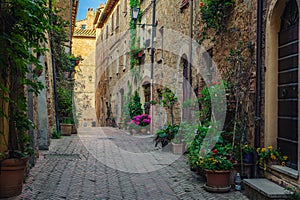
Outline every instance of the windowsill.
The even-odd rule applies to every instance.
[[[271,165],[269,168],[275,171],[283,174],[297,180],[299,177],[298,171],[291,168],[279,165]]]

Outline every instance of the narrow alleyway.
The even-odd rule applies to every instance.
[[[211,199],[247,199],[241,192],[232,191],[228,193],[220,194],[208,193],[203,188],[204,180],[189,169],[184,156],[176,157],[171,153],[167,152],[163,152],[154,148],[153,138],[149,137],[133,137],[120,130],[111,128],[85,128],[79,130],[79,134],[52,141],[49,151],[44,151],[40,152],[40,157],[35,167],[31,170],[24,186],[22,195],[11,199],[37,199],[41,200],[56,199],[75,199],[94,200],[111,199],[115,200],[124,199]],[[138,156],[143,155],[147,159],[142,159]]]

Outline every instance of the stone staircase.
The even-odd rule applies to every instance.
[[[263,178],[259,178],[255,179],[244,179],[243,182],[245,189],[246,196],[251,200],[269,200],[273,199],[280,200],[288,199],[289,194],[291,194],[291,192],[282,187],[267,179]]]

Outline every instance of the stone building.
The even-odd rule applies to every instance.
[[[53,60],[52,56],[51,41],[45,44],[49,50],[43,58],[41,58],[41,62],[44,66],[43,72],[39,78],[41,82],[47,86],[44,90],[42,90],[37,98],[37,106],[36,111],[38,114],[38,119],[35,121],[38,126],[38,134],[37,138],[38,140],[36,143],[39,148],[43,150],[48,149],[50,144],[50,139],[53,133],[57,128],[57,120],[55,112],[55,97],[53,71]],[[75,21],[77,13],[79,0],[62,0],[54,2],[56,3],[52,6],[61,11],[57,14],[62,17],[66,21],[71,25],[67,27],[66,31],[68,36],[67,41],[66,47],[65,49],[67,53],[71,52],[71,36],[74,29]]]
[[[272,166],[265,172],[265,176],[283,185],[294,186],[299,186],[299,153],[298,114],[299,110],[298,89],[298,67],[299,60],[298,55],[299,19],[298,15],[299,1],[295,0],[237,1],[231,6],[222,10],[222,22],[216,21],[209,25],[202,17],[201,9],[205,6],[203,2],[194,0],[175,1],[165,0],[157,0],[155,12],[157,22],[154,30],[155,35],[153,43],[155,52],[153,65],[151,64],[153,1],[147,0],[141,1],[139,7],[141,11],[140,20],[136,22],[136,29],[130,29],[130,10],[129,1],[109,0],[97,20],[96,49],[96,75],[95,79],[96,93],[96,114],[99,125],[112,125],[114,121],[119,125],[128,121],[122,114],[127,98],[135,89],[139,92],[142,103],[149,101],[149,84],[153,83],[153,100],[159,100],[159,89],[163,86],[170,88],[178,97],[178,103],[175,109],[175,122],[179,122],[193,117],[192,107],[184,107],[190,99],[201,97],[201,91],[204,86],[213,87],[221,82],[225,83],[224,94],[226,111],[223,119],[229,131],[239,131],[246,142],[256,147],[266,147],[271,145],[280,148],[282,152],[290,158],[286,167]],[[152,106],[154,131],[171,119],[169,115],[162,107]],[[138,56],[134,68],[130,70],[131,66],[131,46],[135,46],[142,54]],[[136,38],[135,44],[130,44],[131,35]],[[153,81],[151,78],[151,70],[153,66]]]
[[[130,14],[129,1],[108,1],[99,16],[95,19],[97,31],[96,38],[96,106],[96,111],[97,121],[99,125],[103,126],[112,124],[114,120],[120,120],[120,116],[122,111],[122,102],[124,99],[124,95],[128,92],[127,83],[119,82],[122,77],[130,72],[129,61],[128,47],[127,45],[129,41],[128,36]]]
[[[82,20],[76,22],[76,27],[72,39],[72,54],[76,57],[80,56],[82,60],[79,63],[76,67],[74,90],[74,113],[76,116],[77,125],[80,127],[95,126],[96,124],[95,107],[95,58],[96,36],[96,30],[94,24],[95,17],[100,13],[103,8],[103,5],[100,5],[95,14],[94,9],[89,8],[87,12],[86,19]]]

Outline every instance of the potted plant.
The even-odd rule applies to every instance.
[[[174,154],[183,154],[184,150],[184,146],[183,139],[179,137],[175,137],[172,141],[172,150]]]
[[[194,130],[193,126],[191,127],[188,127],[184,126],[189,132],[189,134],[185,134],[185,141],[187,142],[188,148],[188,160],[191,170],[195,171],[199,173],[203,171],[199,166],[199,159],[200,153],[204,153],[202,152],[200,152],[200,148],[203,151],[201,148],[202,143],[209,129],[209,128],[205,126],[197,125],[196,129]],[[196,134],[193,132],[196,131]]]
[[[230,174],[233,167],[232,156],[231,158],[232,149],[230,144],[225,145],[221,144],[217,144],[214,149],[210,150],[211,151],[206,152],[206,150],[202,149],[199,151],[203,153],[201,154],[200,154],[198,162],[199,167],[204,170],[206,177],[207,183],[206,181],[205,188],[206,190],[214,192],[225,192],[229,191],[231,187],[230,182]]]
[[[255,155],[253,155],[255,151],[253,147],[248,144],[246,144],[242,146],[242,154],[243,162],[246,163],[250,164],[253,163],[253,156]]]
[[[142,114],[140,115],[135,116],[132,118],[132,122],[136,124],[137,125],[142,127],[141,130],[142,133],[145,134],[147,133],[147,129],[145,127],[149,125],[151,122],[151,116],[147,114]]]
[[[156,132],[156,138],[154,139],[155,143],[155,147],[157,147],[159,143],[161,143],[161,147],[163,148],[167,146],[174,138],[176,134],[177,134],[179,129],[179,125],[173,125],[169,123],[169,124],[164,126]]]
[[[280,150],[279,149],[275,149],[271,146],[259,148],[257,148],[258,158],[259,158],[258,161],[259,166],[263,167],[264,171],[265,169],[266,171],[267,165],[279,164],[283,166],[285,166],[288,159],[288,157],[287,156],[283,156]]]
[[[64,119],[63,119],[61,124],[60,122],[61,135],[66,136],[71,136],[72,132],[72,128],[73,126],[71,118],[68,117]]]

